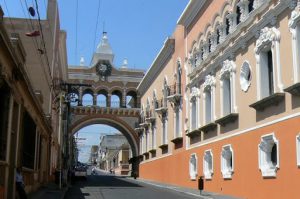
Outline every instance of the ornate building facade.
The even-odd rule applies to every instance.
[[[31,192],[36,190],[40,186],[50,181],[53,176],[55,170],[61,169],[60,164],[64,138],[61,123],[60,111],[62,107],[59,100],[60,90],[55,88],[55,80],[60,79],[66,82],[67,76],[66,45],[66,33],[60,29],[57,4],[56,0],[48,0],[47,18],[38,22],[37,19],[31,19],[34,24],[40,24],[31,28],[29,19],[13,18],[7,18],[3,17],[4,12],[0,8],[0,35],[1,39],[0,66],[0,93],[1,97],[0,136],[1,147],[0,168],[0,198],[15,198],[15,173],[17,167],[22,167],[26,193]],[[32,31],[39,32],[39,35],[31,36]],[[44,34],[42,39],[41,31]]]
[[[140,143],[140,177],[161,182],[196,188],[199,176],[204,176],[205,191],[245,198],[297,198],[299,194],[297,190],[300,184],[297,180],[300,176],[300,130],[299,76],[300,22],[300,2],[293,0],[225,0],[221,1],[191,0],[177,22],[177,26],[172,36],[168,38],[138,88],[141,98],[141,123],[135,130],[139,133]]]

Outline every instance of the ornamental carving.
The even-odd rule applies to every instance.
[[[298,21],[299,23],[300,17],[300,2],[297,7],[296,6],[295,10],[292,11],[291,15],[291,19],[289,20],[289,24],[288,24],[290,29],[295,29],[297,25]]]
[[[230,74],[231,72],[235,72],[236,71],[236,67],[234,62],[229,60],[226,60],[223,62],[223,66],[220,73],[220,79],[226,79],[230,78]]]
[[[260,34],[258,39],[256,43],[255,53],[259,53],[261,49],[265,47],[266,45],[273,44],[273,42],[279,41],[280,39],[280,33],[276,28],[272,27],[273,28],[266,27],[261,30],[260,29]]]
[[[198,88],[194,87],[192,89],[191,96],[191,100],[195,100],[197,96],[198,97],[200,94],[200,92]]]
[[[215,86],[216,82],[215,77],[211,75],[207,75],[205,78],[205,81],[203,85],[204,90],[209,89],[213,86]]]

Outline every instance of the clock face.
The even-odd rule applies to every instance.
[[[101,77],[105,77],[111,75],[112,66],[111,65],[109,61],[107,60],[101,60],[96,64],[96,68],[97,74]]]

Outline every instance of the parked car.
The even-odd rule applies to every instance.
[[[74,176],[77,177],[82,177],[86,178],[87,176],[87,167],[86,165],[81,163],[77,163],[77,164],[74,169]]]

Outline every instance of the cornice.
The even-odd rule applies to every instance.
[[[149,69],[140,83],[137,88],[141,96],[143,95],[156,78],[158,74],[162,71],[170,57],[173,53],[175,49],[175,40],[174,38],[170,38],[168,37],[165,41],[163,46]]]
[[[206,0],[190,0],[190,1],[179,18],[177,22],[178,25],[182,25],[186,27],[186,28],[190,26],[194,19],[196,17],[200,10],[203,6],[205,4]]]

